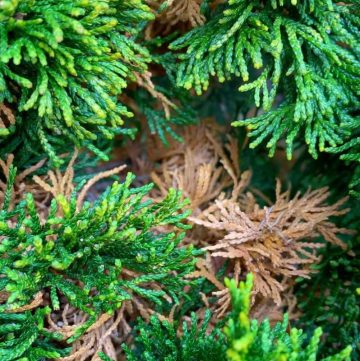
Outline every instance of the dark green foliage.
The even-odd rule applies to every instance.
[[[176,115],[171,117],[171,122],[166,116],[164,112],[160,110],[156,110],[150,106],[147,105],[143,107],[143,113],[147,120],[149,128],[151,134],[157,134],[161,140],[165,145],[169,144],[167,137],[168,136],[178,141],[182,141],[182,138],[176,133],[176,129],[173,128],[177,126],[189,125],[194,123],[196,119],[194,116],[191,108],[186,110],[180,108]]]
[[[239,287],[234,280],[225,282],[231,294],[232,309],[223,332],[217,324],[211,333],[206,334],[206,327],[210,314],[206,316],[205,321],[197,332],[196,318],[193,314],[190,330],[185,323],[183,327],[184,333],[181,337],[176,334],[177,323],[171,324],[166,321],[160,321],[155,317],[151,318],[151,323],[147,325],[141,320],[136,329],[139,333],[135,341],[135,346],[132,351],[125,345],[128,360],[165,360],[169,361],[202,360],[261,361],[302,361],[317,360],[317,353],[322,332],[320,328],[316,329],[309,342],[305,345],[306,336],[300,329],[292,328],[287,332],[289,327],[286,315],[283,321],[272,328],[267,320],[258,325],[256,320],[250,321],[249,316],[253,275],[248,275],[246,282],[241,282]],[[349,360],[352,347],[347,347],[339,353],[322,360],[331,361]]]
[[[0,251],[3,256],[0,261],[0,272],[3,276],[0,283],[0,289],[9,292],[7,302],[0,307],[4,311],[28,304],[39,290],[50,289],[53,310],[59,309],[59,292],[65,296],[69,303],[90,316],[87,322],[76,332],[75,338],[85,331],[103,312],[112,313],[119,308],[123,300],[131,300],[132,293],[156,303],[166,302],[163,297],[168,293],[176,303],[186,282],[182,277],[193,270],[197,252],[191,247],[177,247],[183,236],[174,230],[189,228],[183,223],[188,213],[180,211],[186,202],[180,201],[181,193],[170,189],[168,196],[161,202],[154,204],[149,200],[144,200],[152,186],[151,184],[138,188],[129,188],[134,176],[129,174],[123,183],[114,182],[94,204],[85,202],[83,206],[77,204],[76,193],[69,200],[60,195],[52,201],[47,218],[41,222],[35,207],[34,200],[31,194],[11,211],[7,209],[11,191],[11,181],[0,216],[0,235],[3,239],[0,246]],[[125,278],[120,276],[123,267],[134,272],[139,276],[132,278]],[[166,227],[175,231],[160,231],[158,227]],[[151,283],[155,283],[162,288],[152,289]],[[14,169],[12,169],[10,179],[14,178]]]
[[[335,352],[346,345],[352,345],[352,360],[360,360],[360,327],[359,323],[360,317],[360,263],[359,259],[360,251],[360,237],[356,233],[347,238],[348,249],[342,250],[329,245],[321,251],[322,261],[316,268],[317,272],[310,280],[300,279],[295,291],[298,298],[298,305],[303,314],[298,323],[311,332],[315,326],[319,326],[323,328],[325,336],[323,344],[320,350],[324,356]],[[351,207],[351,212],[343,219],[340,225],[359,232],[360,226],[360,203],[353,200],[347,204]]]
[[[43,361],[58,358],[66,355],[69,349],[61,349],[55,346],[56,341],[61,340],[61,336],[47,331],[44,327],[44,316],[50,313],[50,307],[37,309],[34,314],[28,311],[23,313],[0,313],[0,357],[1,361]]]
[[[286,134],[287,154],[291,159],[293,143],[298,133],[303,130],[311,155],[317,157],[317,149],[325,150],[326,146],[336,147],[347,141],[353,144],[351,136],[355,129],[359,128],[359,118],[352,115],[358,106],[360,65],[358,61],[359,7],[356,1],[347,2],[346,6],[330,1],[321,0],[293,1],[258,1],[230,0],[213,12],[207,22],[174,41],[170,46],[174,50],[186,49],[186,53],[178,55],[182,61],[177,74],[177,85],[190,89],[194,87],[198,95],[209,86],[210,76],[217,76],[221,82],[234,76],[243,78],[244,84],[240,86],[239,91],[254,91],[255,106],[263,108],[264,114],[252,118],[233,122],[235,126],[244,125],[250,129],[249,135],[254,138],[250,146],[255,147],[267,138],[270,155],[274,154],[277,143],[282,136]]]
[[[0,129],[0,136],[6,139],[0,143],[6,145],[6,140],[17,127],[21,128],[20,134],[16,133],[17,141],[23,140],[36,139],[51,158],[59,164],[56,152],[57,138],[62,137],[79,146],[95,140],[100,133],[106,139],[125,131],[121,128],[124,122],[124,118],[132,115],[125,106],[117,102],[117,97],[126,86],[134,71],[143,71],[150,60],[150,54],[146,49],[136,44],[126,33],[136,35],[140,21],[153,19],[153,15],[148,7],[139,0],[68,1],[40,0],[1,1],[0,8],[0,102],[17,102],[16,124]]]
[[[103,352],[99,352],[98,356],[99,356],[101,360],[106,361],[115,361],[109,357],[104,353]]]
[[[169,137],[182,142],[182,138],[178,135],[176,131],[180,126],[184,126],[194,124],[198,121],[197,114],[193,108],[193,103],[190,94],[185,90],[176,86],[176,73],[178,66],[176,57],[172,53],[161,54],[153,55],[153,62],[164,69],[166,75],[158,76],[153,78],[156,90],[162,94],[171,101],[174,106],[171,110],[171,117],[167,117],[164,110],[157,110],[153,100],[152,102],[148,94],[144,93],[143,99],[135,97],[146,119],[151,134],[157,134],[163,143],[167,146]],[[160,46],[165,44],[167,39],[157,38],[148,44],[149,49],[154,53],[156,49],[154,45]]]
[[[225,336],[220,329],[215,328],[209,335],[206,331],[211,314],[207,311],[204,321],[199,328],[196,315],[192,313],[191,322],[189,326],[184,322],[182,329],[183,335],[178,337],[177,332],[178,324],[165,321],[161,321],[155,316],[151,317],[150,324],[146,325],[142,320],[138,324],[134,330],[141,332],[135,341],[136,347],[135,351],[130,351],[129,347],[124,347],[129,361],[141,360],[152,361],[183,361],[187,360],[198,361],[225,361],[226,341]]]
[[[351,196],[344,205],[350,211],[337,221],[337,226],[346,229],[351,229],[354,233],[343,238],[348,247],[344,250],[327,244],[320,252],[322,260],[315,268],[317,272],[312,275],[310,279],[299,279],[295,289],[295,294],[298,300],[298,305],[302,313],[297,323],[309,333],[313,332],[315,327],[321,326],[324,332],[320,349],[320,354],[325,356],[331,354],[348,345],[353,345],[352,360],[359,360],[360,354],[359,350],[360,344],[359,322],[360,316],[360,298],[356,291],[360,284],[359,260],[360,242],[359,234],[360,226],[360,202]],[[309,187],[319,187],[328,186],[331,191],[331,203],[346,195],[348,182],[351,175],[349,168],[334,155],[325,153],[320,155],[318,160],[311,159],[304,154],[297,161],[290,174],[286,174],[291,181],[294,190],[305,190]]]
[[[134,98],[140,109],[143,116],[145,116],[146,122],[147,125],[151,134],[156,134],[165,145],[169,144],[168,139],[171,138],[182,142],[182,138],[177,133],[177,128],[196,123],[197,119],[196,113],[191,106],[189,97],[187,93],[172,86],[167,77],[161,77],[159,81],[165,84],[156,85],[156,90],[171,100],[175,99],[174,107],[171,108],[171,114],[167,115],[163,109],[156,105],[156,99],[152,98],[149,93],[142,89],[136,91]]]
[[[354,172],[349,184],[350,192],[354,197],[360,198],[360,136],[347,142],[341,146],[333,148],[327,149],[331,153],[336,153],[336,154],[340,153],[340,159],[347,161],[348,163],[353,161],[357,162],[355,168]],[[360,128],[359,123],[357,125],[359,130]]]
[[[358,292],[360,285],[359,245],[353,249],[354,253],[351,255],[329,247],[323,254],[324,258],[323,262],[319,266],[319,273],[316,274],[311,281],[307,281],[303,280],[298,287],[297,294],[299,298],[299,306],[303,313],[299,323],[304,327],[310,331],[317,325],[323,328],[326,336],[324,344],[321,348],[321,353],[327,355],[337,350],[345,345],[351,345],[353,349],[352,356],[352,360],[359,360],[360,354],[360,328],[359,324],[360,314],[360,298]]]

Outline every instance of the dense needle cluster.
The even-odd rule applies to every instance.
[[[294,139],[300,130],[304,131],[306,142],[312,155],[317,157],[317,148],[322,152],[326,146],[336,147],[348,138],[359,125],[359,120],[354,114],[359,103],[357,85],[359,74],[357,38],[358,6],[356,2],[335,4],[329,1],[249,1],[233,0],[226,3],[223,9],[217,10],[209,21],[173,42],[170,47],[174,50],[186,48],[186,53],[178,56],[183,60],[177,74],[177,84],[186,88],[194,88],[199,94],[208,88],[211,76],[217,75],[221,83],[232,76],[241,77],[244,83],[238,90],[243,91],[254,91],[254,100],[257,107],[262,107],[265,113],[253,118],[234,122],[233,126],[246,125],[250,130],[249,135],[255,138],[251,144],[253,148],[269,137],[267,146],[273,156],[279,138],[286,134],[287,156],[291,158]],[[343,150],[355,145],[355,141],[351,140]],[[280,92],[284,95],[281,100],[276,100]]]

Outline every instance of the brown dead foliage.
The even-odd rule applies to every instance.
[[[12,109],[7,105],[3,103],[0,103],[0,130],[8,128],[10,125],[14,125],[16,121],[15,115]]]
[[[152,39],[157,36],[163,35],[167,35],[174,31],[185,32],[202,25],[205,23],[206,19],[202,11],[201,7],[204,2],[203,0],[163,0],[159,1],[155,0],[147,0],[148,5],[151,7],[156,15],[156,19],[148,25],[145,31],[145,35],[146,39]],[[213,10],[220,4],[226,0],[213,0],[207,2],[206,6],[208,6]]]
[[[135,296],[131,301],[124,301],[121,307],[116,311],[114,315],[104,314],[100,316],[97,320],[86,332],[86,333],[72,344],[72,350],[69,356],[57,359],[59,361],[100,361],[98,353],[102,351],[114,360],[118,360],[121,354],[121,343],[131,340],[132,323],[140,316],[147,320],[154,311],[139,298]],[[87,321],[87,315],[65,302],[58,312],[54,312],[48,316],[47,321],[49,330],[63,335],[65,340],[73,336],[77,328]]]
[[[134,72],[134,75],[136,80],[136,84],[140,87],[144,89],[156,100],[163,110],[165,114],[166,119],[170,119],[171,111],[172,109],[176,109],[176,105],[171,101],[162,93],[157,90],[152,80],[152,73],[148,71],[141,73]]]
[[[159,35],[164,35],[168,34],[176,28],[176,30],[184,31],[200,25],[204,24],[205,18],[203,14],[201,14],[200,7],[203,0],[165,0],[161,1],[151,0],[147,0],[148,3],[157,15],[156,20],[150,23],[145,32],[145,35],[148,40]],[[160,11],[160,7],[165,7],[164,10]]]
[[[328,189],[309,190],[303,195],[297,194],[291,199],[289,191],[281,192],[279,181],[276,188],[276,200],[271,207],[261,207],[255,202],[244,211],[234,194],[230,197],[221,196],[199,215],[190,217],[191,222],[216,232],[218,236],[209,238],[209,244],[204,248],[211,257],[212,271],[214,275],[226,262],[227,276],[237,279],[250,272],[254,274],[254,283],[253,294],[266,299],[272,299],[276,305],[281,305],[284,289],[283,282],[298,277],[308,278],[313,271],[310,266],[320,261],[316,251],[325,246],[325,242],[316,240],[320,236],[326,241],[341,247],[346,247],[337,235],[348,231],[340,228],[330,221],[330,217],[344,214],[348,211],[341,208],[345,198],[330,206],[325,203],[329,193]],[[220,289],[215,293],[218,297],[218,307],[217,312],[222,316],[228,308],[230,300],[226,289]],[[197,276],[205,275],[204,266],[200,265]]]
[[[240,172],[238,164],[238,154],[236,142],[230,138],[224,150],[221,146],[218,138],[217,140],[217,128],[213,123],[209,122],[196,126],[191,126],[184,129],[182,136],[184,140],[183,143],[173,141],[169,147],[165,147],[158,144],[149,143],[148,147],[149,157],[153,162],[159,163],[151,174],[152,181],[158,186],[159,194],[154,197],[163,197],[169,188],[174,188],[182,190],[184,196],[190,200],[193,212],[197,213],[212,200],[217,197],[226,188],[233,184],[237,187],[241,187],[245,186],[250,177],[250,173],[246,173],[239,185],[238,179]]]
[[[154,198],[162,197],[170,187],[180,189],[191,202],[192,216],[188,219],[193,226],[185,241],[205,250],[208,256],[198,264],[198,269],[191,277],[204,277],[216,287],[214,294],[217,298],[215,312],[220,318],[229,310],[230,298],[227,290],[216,276],[222,267],[226,267],[225,276],[241,280],[249,271],[254,274],[253,302],[255,313],[264,312],[270,305],[274,311],[286,305],[295,315],[294,300],[289,285],[297,277],[309,277],[313,271],[311,266],[320,261],[317,250],[325,246],[326,242],[345,247],[338,235],[349,231],[337,227],[330,219],[335,216],[340,216],[348,211],[341,206],[347,199],[343,199],[332,205],[327,205],[326,201],[329,195],[329,189],[309,190],[302,195],[298,192],[292,197],[289,190],[282,192],[280,182],[277,182],[274,203],[250,185],[251,172],[247,171],[240,173],[237,142],[229,136],[224,146],[220,137],[222,130],[209,121],[196,127],[189,127],[183,130],[184,143],[173,142],[168,149],[152,142],[148,145],[148,157],[156,164],[150,176],[159,189],[153,194]],[[269,206],[263,207],[258,204],[260,197]]]

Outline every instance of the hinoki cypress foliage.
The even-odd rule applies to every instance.
[[[227,2],[216,10],[205,24],[194,29],[173,42],[169,47],[174,50],[185,49],[185,53],[179,55],[181,62],[177,75],[177,85],[187,88],[194,88],[199,95],[210,86],[210,76],[217,76],[220,82],[233,77],[241,77],[244,83],[238,89],[243,92],[254,91],[254,105],[262,108],[264,113],[255,117],[233,122],[234,126],[247,126],[253,139],[249,146],[254,147],[267,139],[266,145],[269,149],[270,155],[274,154],[277,142],[284,136],[286,140],[287,157],[291,159],[294,142],[299,132],[303,132],[305,141],[312,156],[316,157],[319,150],[325,150],[351,153],[343,159],[359,160],[358,140],[356,136],[360,124],[356,111],[359,104],[358,96],[359,92],[358,86],[360,71],[358,56],[358,37],[359,7],[357,2],[336,3],[332,1],[251,1],[233,0]]]
[[[169,121],[170,109],[177,111],[178,107],[157,90],[151,80],[146,74],[150,62],[158,62],[146,46],[135,42],[143,23],[153,19],[154,15],[142,0],[70,1],[22,1],[1,1],[0,9],[0,103],[3,103],[0,114],[0,134],[1,154],[16,150],[21,142],[25,142],[27,151],[33,152],[41,146],[39,151],[44,152],[58,165],[60,161],[58,154],[64,147],[64,143],[72,143],[78,146],[86,145],[92,150],[97,151],[95,142],[99,137],[110,139],[119,134],[134,135],[135,128],[129,124],[124,125],[125,120],[134,116],[133,112],[118,99],[130,82],[136,83],[156,98],[166,105],[166,115],[156,112],[148,118],[154,132],[175,134],[168,125],[163,124],[165,118]],[[174,115],[181,119],[179,123],[191,122],[185,114]],[[175,125],[180,120],[174,120]]]
[[[149,361],[162,360],[195,360],[229,360],[233,361],[252,360],[256,361],[265,360],[318,360],[317,351],[320,338],[322,332],[320,328],[316,329],[307,345],[304,344],[304,336],[301,329],[292,328],[287,334],[288,322],[287,315],[283,321],[271,327],[268,320],[258,324],[256,320],[251,320],[249,316],[251,287],[252,287],[252,274],[247,277],[246,283],[241,282],[239,288],[234,280],[225,280],[231,294],[232,310],[223,330],[217,324],[209,335],[205,331],[209,317],[209,314],[200,328],[196,326],[197,320],[194,314],[189,328],[184,322],[182,336],[176,336],[176,326],[165,321],[161,322],[154,317],[149,325],[145,325],[142,321],[134,330],[140,332],[135,340],[135,348],[131,351],[127,348],[128,360],[145,360]],[[321,360],[333,361],[348,360],[351,350],[350,346],[336,355]],[[162,346],[163,342],[166,346]]]
[[[3,208],[0,214],[0,234],[2,238],[0,250],[4,256],[1,261],[1,289],[8,293],[7,302],[1,306],[2,311],[13,310],[22,307],[32,301],[33,297],[46,288],[50,288],[51,303],[54,310],[61,308],[58,292],[62,293],[70,304],[89,315],[89,320],[76,331],[75,336],[79,336],[103,313],[111,313],[120,307],[122,302],[131,299],[133,293],[157,303],[161,303],[161,298],[168,294],[176,300],[185,282],[181,277],[191,271],[195,259],[192,247],[176,249],[183,235],[172,232],[162,233],[153,231],[158,227],[168,225],[177,228],[188,228],[182,223],[187,213],[178,213],[185,203],[179,202],[179,194],[172,189],[164,201],[153,205],[148,201],[143,201],[144,196],[151,189],[151,185],[139,188],[128,189],[133,178],[129,173],[124,183],[115,183],[92,205],[86,203],[82,206],[78,205],[75,195],[68,199],[60,193],[51,203],[48,216],[42,221],[37,213],[33,196],[30,194],[12,210],[8,210],[8,201],[11,196],[11,182],[4,198]],[[123,267],[136,273],[129,279],[122,279],[121,274]],[[162,286],[153,289],[143,286],[153,282]],[[170,273],[176,271],[177,275],[170,277]],[[15,173],[12,167],[9,172]],[[8,223],[15,220],[13,225]]]
[[[131,115],[124,105],[118,103],[116,99],[126,85],[126,80],[134,69],[143,68],[149,59],[148,52],[123,35],[125,31],[135,30],[138,22],[152,16],[145,5],[138,1],[124,3],[108,1],[66,1],[60,3],[56,1],[4,1],[2,5],[0,32],[1,36],[0,55],[1,80],[0,101],[16,102],[15,115],[23,125],[28,136],[37,139],[48,154],[55,157],[50,139],[60,135],[77,144],[82,140],[96,139],[96,132],[100,132],[106,137],[111,137],[124,122],[124,118]],[[8,137],[17,125],[16,121],[7,127],[3,127],[1,133],[2,137]]]
[[[360,275],[359,268],[360,190],[359,49],[360,1],[337,2],[329,0],[0,0],[0,361],[192,361],[358,361],[360,356]]]

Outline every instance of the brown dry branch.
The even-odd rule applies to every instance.
[[[207,311],[210,310],[212,314],[209,324],[209,330],[213,329],[216,324],[227,314],[230,309],[231,300],[222,280],[221,281],[214,275],[217,271],[210,254],[206,254],[206,260],[200,260],[197,265],[198,271],[193,272],[189,278],[196,278],[201,277],[206,278],[218,290],[209,294],[199,293],[203,304],[197,308],[196,313],[198,320],[203,320]],[[254,297],[250,312],[251,318],[261,321],[267,318],[272,326],[283,319],[284,313],[286,311],[290,320],[295,320],[299,318],[300,314],[297,308],[297,300],[293,292],[293,280],[285,279],[282,283],[283,288],[281,305],[277,305],[272,299],[259,296]],[[184,320],[190,322],[192,318],[188,315],[184,315]]]
[[[8,128],[9,125],[15,125],[16,119],[12,109],[5,104],[1,102],[0,107],[0,130]]]
[[[74,182],[74,164],[78,155],[78,151],[75,149],[73,156],[72,156],[64,173],[57,169],[54,171],[48,171],[47,176],[42,178],[37,176],[33,177],[34,182],[54,198],[60,195],[62,195],[69,199],[75,187]],[[80,191],[77,196],[77,209],[80,209],[91,187],[103,179],[110,177],[119,173],[126,168],[126,165],[122,165],[106,171],[103,171],[95,175],[90,179],[87,182]]]
[[[104,314],[87,330],[86,334],[72,344],[72,351],[70,355],[57,360],[61,361],[70,361],[99,360],[98,355],[99,351],[104,351],[110,357],[116,360],[116,350],[120,345],[123,339],[119,334],[118,329],[124,318],[125,302],[122,307],[116,312],[114,316]],[[56,313],[52,313],[48,318],[49,330],[63,335],[66,339],[74,335],[75,330],[87,320],[87,316],[66,303],[62,310]],[[126,329],[125,327],[120,329]]]
[[[184,128],[180,134],[184,140],[183,144],[173,140],[168,147],[164,147],[155,138],[148,138],[146,158],[143,151],[139,151],[132,161],[139,168],[146,164],[146,174],[152,167],[151,177],[158,188],[150,195],[156,199],[164,196],[168,188],[172,187],[183,190],[184,197],[190,198],[193,214],[189,220],[194,225],[183,242],[192,244],[207,251],[206,259],[199,262],[197,271],[191,277],[203,277],[213,284],[216,290],[212,296],[216,296],[217,300],[215,306],[209,303],[209,295],[203,295],[204,304],[212,308],[217,318],[223,317],[229,309],[230,297],[223,285],[223,280],[218,280],[216,276],[222,267],[226,267],[225,276],[240,280],[249,272],[254,273],[255,283],[252,312],[260,319],[266,314],[276,321],[285,306],[292,317],[297,315],[296,304],[291,285],[296,276],[309,277],[312,271],[311,265],[318,262],[317,250],[325,245],[316,238],[321,235],[326,241],[345,247],[337,235],[348,231],[336,227],[328,218],[344,214],[347,210],[341,209],[344,199],[329,207],[325,203],[329,193],[325,188],[307,192],[302,196],[298,193],[291,200],[289,191],[281,193],[279,181],[276,188],[276,199],[274,203],[250,185],[250,172],[240,173],[237,142],[229,137],[226,145],[221,145],[220,136],[224,131],[209,120],[196,127]],[[256,200],[260,198],[269,206],[261,208]],[[199,315],[204,314],[205,309],[199,309]]]
[[[43,297],[44,293],[41,291],[34,296],[34,297],[33,301],[30,303],[26,305],[8,310],[7,312],[12,313],[19,313],[37,308],[38,307],[43,304]]]
[[[78,195],[77,202],[77,209],[81,208],[86,197],[91,187],[101,180],[105,178],[107,178],[117,174],[124,170],[126,167],[126,165],[122,165],[106,171],[103,171],[99,173],[94,176],[85,184],[81,190]]]
[[[45,177],[34,176],[33,178],[34,182],[42,188],[46,192],[54,198],[61,194],[68,198],[70,197],[74,189],[73,179],[74,177],[74,171],[73,166],[78,155],[78,151],[75,149],[74,153],[68,164],[68,166],[63,174],[58,168],[54,171],[50,170]]]
[[[40,161],[34,165],[17,174],[15,180],[12,192],[12,198],[10,204],[10,210],[23,199],[26,193],[32,193],[39,212],[41,217],[45,217],[51,200],[61,194],[68,198],[69,198],[74,189],[74,171],[73,167],[78,155],[77,149],[75,149],[72,157],[69,162],[65,171],[61,172],[58,168],[55,171],[51,170],[45,175],[40,176],[36,175],[32,177],[30,176],[46,164],[46,158]],[[13,166],[14,156],[9,153],[5,161],[0,159],[0,175],[3,175],[4,181],[0,180],[0,204],[2,204],[9,176],[10,167]],[[101,179],[109,175],[101,173],[96,176]],[[115,173],[119,172],[118,171],[117,167],[114,172]]]
[[[224,286],[223,281],[218,279],[217,275],[219,270],[224,264],[223,260],[213,258],[210,253],[207,253],[204,259],[200,259],[196,265],[198,270],[187,276],[190,278],[204,278],[212,284],[217,290],[208,295],[201,295],[204,305],[196,312],[199,319],[203,319],[206,310],[210,309],[212,312],[212,318],[210,324],[210,328],[220,319],[222,319],[229,311],[231,303],[231,299],[226,287]],[[251,317],[258,320],[269,319],[272,325],[282,320],[285,309],[288,314],[290,319],[297,319],[300,314],[296,305],[297,301],[293,291],[294,280],[288,278],[284,278],[281,283],[283,290],[281,295],[282,297],[280,304],[276,304],[273,299],[259,295],[253,295],[251,311]],[[238,282],[243,275],[240,271],[240,262],[236,261],[233,270],[231,266],[227,268],[225,273],[228,277],[232,277]],[[215,295],[215,302],[213,299]]]
[[[134,73],[137,85],[143,88],[150,93],[151,96],[158,101],[162,108],[163,108],[165,115],[166,118],[169,119],[171,114],[171,109],[176,109],[177,107],[174,103],[169,100],[165,95],[157,90],[156,89],[154,84],[152,81],[151,76],[152,78],[152,73],[148,71],[144,71],[146,72],[140,73],[136,72]]]
[[[221,197],[200,214],[190,217],[191,221],[209,230],[218,232],[219,238],[210,237],[208,245],[204,248],[210,255],[212,263],[211,268],[215,275],[221,266],[226,266],[226,276],[237,279],[250,272],[254,274],[254,301],[256,296],[267,299],[272,299],[277,306],[281,305],[284,288],[284,282],[298,277],[309,277],[312,271],[311,265],[319,262],[317,249],[324,247],[325,243],[317,240],[319,236],[323,237],[326,241],[344,248],[345,244],[339,239],[338,234],[350,233],[346,230],[339,228],[329,220],[330,217],[342,215],[349,210],[340,208],[346,199],[342,200],[328,207],[325,202],[329,195],[328,189],[324,188],[313,191],[309,190],[302,197],[298,192],[291,200],[289,191],[281,193],[279,181],[276,188],[276,201],[270,208],[266,207],[262,208],[255,203],[247,207],[246,213],[238,200],[239,194],[231,197]],[[223,288],[214,293],[218,297],[217,312],[221,317],[228,309],[230,299],[227,290]],[[203,276],[210,280],[204,270],[204,266],[200,265],[199,270],[196,276]]]
[[[282,301],[280,305],[277,305],[272,299],[266,298],[258,298],[256,304],[252,307],[251,312],[251,318],[259,321],[260,322],[265,319],[269,319],[271,324],[274,325],[278,322],[282,322],[284,315],[284,310],[288,314],[289,320],[298,320],[301,314],[297,307],[297,299],[294,293],[294,280],[288,279],[284,279],[282,282],[283,291],[282,292]]]
[[[47,162],[45,158],[34,165],[17,174],[12,191],[12,197],[10,201],[10,210],[23,199],[26,193],[32,193],[41,218],[45,217],[51,200],[61,194],[68,198],[70,197],[75,187],[74,182],[74,171],[73,167],[79,152],[75,149],[74,153],[64,173],[57,169],[48,171],[47,175],[39,176],[35,175],[31,180],[31,174],[35,172],[39,169]],[[97,174],[86,183],[78,195],[77,207],[80,208],[90,188],[96,183],[103,179],[119,173],[127,166],[121,165],[110,170],[104,171]],[[5,160],[0,159],[0,175],[5,180],[0,180],[0,204],[3,204],[10,169],[13,164],[14,156],[10,153]]]
[[[147,140],[147,152],[149,159],[155,162],[161,162],[170,158],[183,155],[189,147],[193,151],[198,151],[203,161],[210,161],[214,153],[212,144],[207,135],[207,134],[212,133],[216,140],[224,129],[219,126],[211,119],[208,118],[203,120],[200,124],[186,127],[179,128],[179,134],[183,139],[182,143],[172,139],[169,145],[164,145],[162,141],[157,137],[152,137]]]
[[[101,350],[114,360],[118,360],[121,355],[121,344],[126,341],[127,342],[131,341],[132,335],[131,336],[132,325],[140,315],[144,320],[149,321],[151,315],[155,313],[150,307],[146,301],[133,294],[131,300],[123,302],[121,308],[116,311],[114,315],[105,314],[101,315],[95,323],[88,329],[84,335],[72,344],[72,350],[69,356],[58,359],[58,361],[99,361],[98,354]],[[77,328],[87,321],[88,317],[82,312],[71,306],[63,299],[64,303],[61,307],[59,311],[55,311],[47,317],[50,332],[56,332],[62,335],[65,340],[73,336]],[[158,315],[159,319],[171,321],[172,314],[170,313],[169,317]],[[133,275],[131,271],[124,270],[122,276]]]

